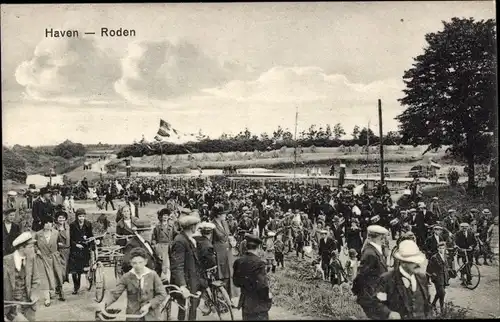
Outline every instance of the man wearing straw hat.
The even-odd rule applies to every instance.
[[[418,268],[425,263],[426,257],[420,250],[415,242],[411,240],[406,240],[401,242],[393,257],[399,261],[399,265],[395,269],[385,273],[381,276],[379,282],[371,296],[367,299],[365,312],[368,317],[372,319],[382,320],[387,319],[424,319],[429,317],[431,312],[430,297],[426,275],[417,272]]]
[[[372,305],[370,298],[373,294],[381,275],[387,271],[387,260],[384,254],[383,247],[389,231],[384,227],[377,225],[370,225],[367,230],[368,237],[361,252],[361,258],[358,273],[353,282],[352,291],[357,297],[357,302],[363,309],[367,315]]]
[[[460,225],[460,231],[457,232],[455,236],[455,243],[460,249],[457,254],[457,260],[462,260],[462,262],[466,262],[466,258],[471,265],[473,262],[473,255],[474,255],[473,251],[477,244],[476,239],[473,232],[469,230],[470,225],[463,221]],[[461,272],[462,276],[465,271],[466,275],[466,282],[461,281],[463,286],[465,282],[466,283],[470,284],[472,278],[470,274],[470,270],[463,270]]]
[[[17,237],[13,242],[13,246],[15,250],[12,254],[7,255],[3,257],[4,278],[3,282],[4,292],[4,306],[7,301],[18,302],[35,302],[37,299],[34,293],[40,284],[40,281],[35,259],[35,241],[31,232],[24,232]],[[36,305],[32,307],[21,306],[18,312],[16,307],[6,308],[4,314],[6,321],[19,320],[35,321]]]

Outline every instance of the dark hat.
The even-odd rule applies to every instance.
[[[56,219],[60,216],[61,216],[65,217],[66,221],[68,218],[68,214],[64,211],[58,211],[57,213],[56,211],[55,218]]]
[[[51,193],[50,189],[46,187],[42,187],[41,189],[40,187],[40,194],[42,195],[46,194]]]
[[[85,209],[81,208],[78,208],[75,213],[75,216],[84,215],[86,215],[86,213]]]
[[[262,244],[262,240],[256,236],[252,234],[247,234],[249,233],[245,234],[245,238],[247,242],[247,243],[251,243],[257,245],[258,245]]]
[[[3,213],[4,217],[6,215],[12,214],[10,213],[15,213],[16,211],[16,209],[14,208],[10,208],[3,211]]]
[[[136,230],[141,231],[145,230],[149,230],[153,229],[153,227],[150,220],[144,219],[137,219],[134,223]]]

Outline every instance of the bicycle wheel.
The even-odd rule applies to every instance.
[[[476,289],[480,282],[480,278],[481,278],[479,269],[477,265],[475,264],[470,264],[470,269],[469,267],[471,279],[470,282],[466,283],[465,282],[465,287],[470,290],[472,290]]]
[[[90,267],[90,268],[86,275],[88,283],[87,288],[89,292],[92,289],[95,278],[95,271],[93,267]]]
[[[172,321],[172,302],[174,302],[174,300],[170,295],[166,303],[161,312],[161,314],[165,321]]]
[[[214,307],[219,318],[220,321],[225,320],[234,321],[234,315],[232,310],[232,306],[230,298],[227,292],[224,287],[218,287],[213,290],[213,298],[215,302]]]
[[[94,273],[94,277],[95,291],[95,298],[98,303],[101,303],[104,298],[105,292],[105,281],[104,268],[99,264],[96,269]]]

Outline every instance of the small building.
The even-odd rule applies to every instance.
[[[89,151],[89,152],[85,154],[85,159],[88,160],[104,160],[112,158],[110,157],[116,152],[113,150],[92,150],[94,151]]]

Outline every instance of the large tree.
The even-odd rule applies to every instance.
[[[406,85],[405,95],[399,102],[408,108],[401,114],[395,118],[400,121],[400,127],[403,139],[412,144],[430,143],[428,150],[447,144],[452,144],[452,152],[466,159],[468,166],[468,185],[471,189],[474,185],[474,166],[476,158],[483,150],[485,145],[495,128],[496,88],[496,39],[495,20],[476,21],[472,18],[466,19],[453,18],[450,22],[443,22],[445,28],[441,31],[427,34],[425,38],[428,44],[423,54],[416,57],[412,68],[404,72],[403,78]]]

